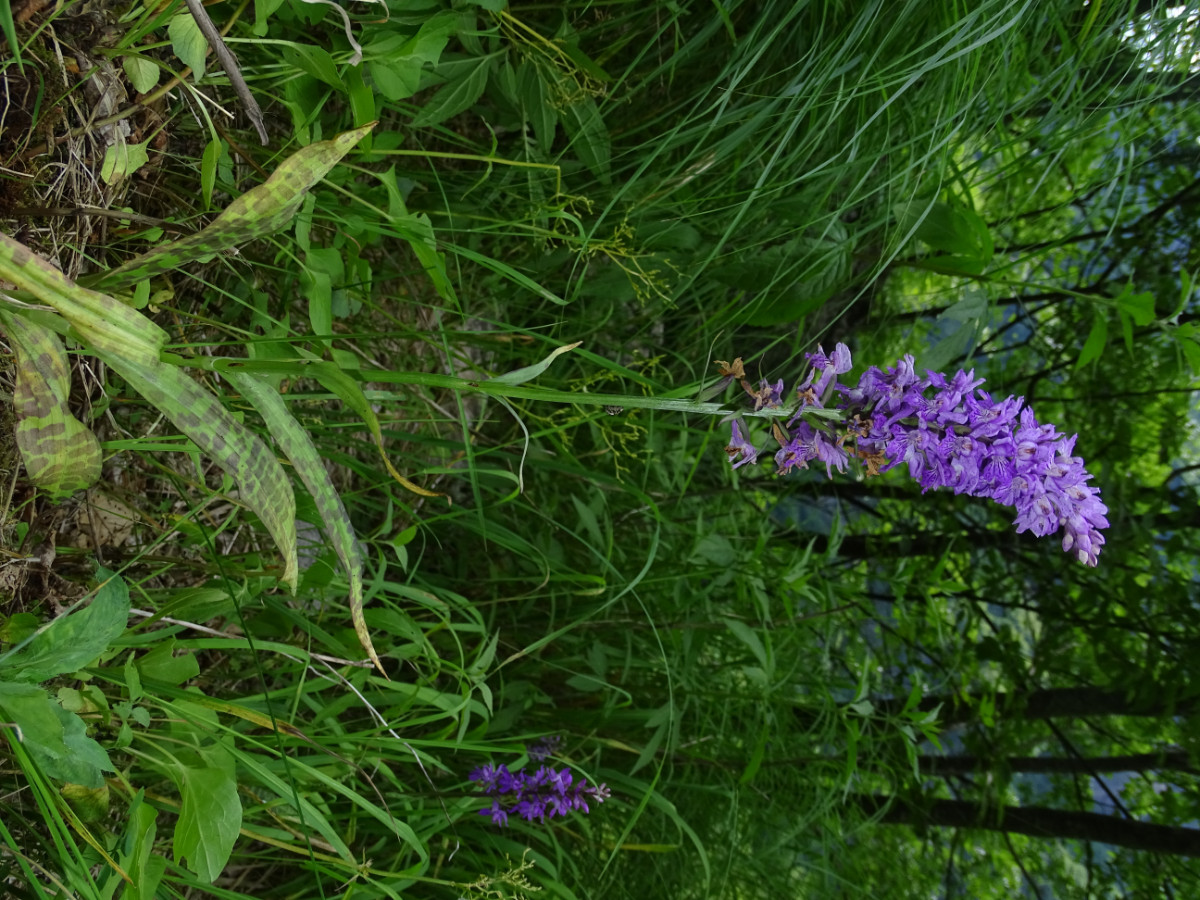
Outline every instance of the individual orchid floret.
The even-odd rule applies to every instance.
[[[702,390],[699,397],[701,401],[709,400],[721,394],[735,380],[741,383],[746,390],[750,390],[746,381],[744,366],[741,358],[735,358],[732,362],[721,360],[714,361],[721,379],[715,383]]]
[[[816,428],[807,422],[802,421],[796,426],[794,435],[785,441],[775,456],[777,473],[784,474],[794,468],[806,468],[809,461],[816,460],[827,465],[827,476],[832,477],[832,469],[837,468],[839,472],[844,472],[850,456],[842,447],[843,437],[834,437],[822,429]]]
[[[746,440],[742,435],[739,424],[736,420],[731,423],[731,443],[725,448],[735,469],[748,463],[752,465],[757,462],[757,452],[753,445]],[[741,460],[735,461],[739,455]]]
[[[852,367],[851,353],[845,343],[837,343],[833,354],[827,356],[820,345],[815,353],[807,354],[807,359],[812,368],[808,378],[797,388],[797,392],[808,405],[823,405],[829,387],[835,376],[848,372]]]
[[[773,385],[764,378],[757,389],[745,388],[754,401],[754,407],[755,411],[772,408],[777,408],[781,406],[784,389],[784,382],[781,378]]]

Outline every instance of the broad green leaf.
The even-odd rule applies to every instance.
[[[1093,323],[1086,341],[1075,364],[1075,369],[1078,370],[1101,355],[1107,343],[1108,333],[1107,315],[1102,309],[1095,309]]]
[[[776,325],[787,322],[793,322],[820,308],[829,297],[824,293],[814,294],[790,289],[784,292],[770,292],[755,302],[748,304],[740,319],[751,325],[762,326]]]
[[[761,767],[771,729],[764,726],[761,730],[750,757],[742,773],[739,777],[739,784],[747,784],[751,782]]]
[[[101,168],[101,177],[105,184],[111,185],[129,177],[148,162],[148,153],[147,148],[150,141],[134,144],[121,142],[111,145],[107,148]]]
[[[47,776],[66,782],[96,789],[104,784],[102,771],[115,771],[105,751],[92,739],[86,735],[86,726],[80,717],[65,710],[38,685],[0,681],[0,711],[5,721],[18,725],[21,742]]]
[[[769,670],[769,657],[767,651],[757,633],[744,622],[740,620],[731,618],[725,618],[724,623],[731,633],[749,649],[764,670]]]
[[[87,824],[94,824],[104,819],[108,814],[110,802],[110,793],[107,785],[102,783],[99,787],[87,787],[78,784],[68,783],[61,788],[60,793],[67,801],[80,820]]]
[[[356,535],[341,498],[334,486],[319,453],[308,434],[298,423],[274,388],[252,374],[244,372],[228,372],[227,376],[249,402],[258,410],[274,440],[287,456],[317,505],[326,533],[347,576],[349,588],[349,602],[354,629],[364,649],[379,671],[387,677],[372,642],[363,614],[363,561]]]
[[[405,99],[413,95],[419,89],[424,66],[437,62],[458,25],[457,15],[451,13],[437,14],[424,22],[416,35],[408,39],[393,33],[364,47],[364,54],[372,80],[380,94],[392,101]]]
[[[50,775],[63,781],[97,789],[104,783],[102,771],[116,771],[105,750],[93,739],[86,734],[86,725],[80,716],[68,712],[52,699],[48,698],[49,708],[59,721],[63,729],[63,744],[65,752],[62,758],[55,760],[52,765],[43,765],[43,769]]]
[[[295,589],[298,573],[295,515],[295,497],[287,477],[275,456],[260,439],[227,411],[217,398],[177,367],[156,360],[151,364],[136,363],[110,354],[99,354],[104,361],[188,437],[237,483],[239,499],[261,519],[284,557],[284,567],[280,580],[291,589]]]
[[[440,297],[452,303],[457,303],[457,297],[446,271],[445,254],[437,250],[429,217],[425,213],[411,214],[403,224],[412,228],[414,234],[406,239],[411,247]]]
[[[984,262],[975,256],[961,255],[940,255],[923,259],[906,261],[904,265],[941,274],[954,275],[980,275],[986,267]]]
[[[457,304],[455,292],[447,274],[444,254],[438,250],[432,225],[428,216],[423,213],[414,214],[408,211],[396,182],[395,168],[378,176],[388,193],[388,208],[389,222],[408,242],[440,296],[449,302]]]
[[[415,93],[419,85],[423,66],[419,60],[408,58],[391,62],[381,59],[369,60],[368,65],[374,87],[385,98],[390,101],[405,99]]]
[[[199,663],[190,651],[185,651],[181,657],[174,654],[176,641],[174,637],[160,642],[136,661],[139,676],[177,686],[198,676],[200,671]]]
[[[525,59],[519,66],[517,72],[517,89],[524,118],[532,124],[535,138],[543,152],[548,152],[553,143],[559,116],[550,100],[550,91],[538,68],[530,59]]]
[[[961,323],[951,321],[940,328],[945,334],[931,346],[919,353],[920,371],[928,370],[941,371],[968,351],[977,332],[977,327],[969,327]]]
[[[562,111],[562,122],[571,140],[571,147],[581,160],[603,184],[611,183],[611,139],[595,102],[590,96],[567,105]]]
[[[594,60],[579,47],[579,35],[574,35],[561,42],[560,46],[565,55],[583,72],[600,83],[607,83],[613,80],[611,76]]]
[[[156,823],[158,811],[144,802],[144,789],[140,789],[130,805],[126,818],[128,824],[119,863],[131,879],[121,900],[154,900],[158,884],[165,870],[166,859],[153,853],[157,830]]]
[[[205,587],[176,589],[160,599],[157,605],[160,615],[186,619],[193,622],[203,623],[222,616],[233,616],[235,607],[233,600],[228,591],[219,588]]]
[[[1155,320],[1155,303],[1154,296],[1150,292],[1134,293],[1131,285],[1127,285],[1115,301],[1119,309],[1130,316],[1138,327],[1145,327]]]
[[[202,882],[211,883],[221,874],[230,856],[242,823],[242,807],[238,797],[236,780],[228,770],[214,767],[188,768],[179,771],[179,785],[182,796],[180,815],[175,828],[173,848],[175,860],[186,859],[188,867]]]
[[[7,680],[38,683],[59,675],[74,672],[100,656],[125,631],[130,609],[128,588],[119,576],[101,568],[98,575],[103,580],[90,604],[83,609],[54,619],[36,633],[28,643],[0,658],[0,676]]]
[[[187,12],[181,12],[172,18],[168,26],[168,35],[171,41],[173,51],[183,64],[192,70],[196,81],[202,79],[205,73],[205,57],[209,49],[208,44],[191,14]]]
[[[629,770],[630,774],[635,773],[654,759],[663,741],[669,734],[673,718],[673,708],[671,703],[667,702],[648,716],[645,724],[645,728],[655,728],[654,732],[645,743],[640,754]]]
[[[268,27],[267,20],[284,2],[284,0],[255,0],[255,23],[251,31],[255,36],[262,37],[267,34]]]
[[[320,180],[375,126],[371,124],[345,132],[330,140],[312,144],[299,150],[282,163],[265,182],[237,198],[211,223],[200,231],[173,242],[160,245],[115,269],[95,277],[90,284],[111,291],[127,290],[138,282],[269,234],[291,223],[308,190]]]
[[[987,299],[981,292],[972,291],[967,296],[948,307],[938,318],[963,323],[979,323],[985,319],[989,310]]]
[[[360,417],[368,427],[379,452],[382,462],[392,478],[412,493],[427,497],[449,497],[445,494],[425,489],[408,480],[397,471],[386,454],[381,428],[376,415],[369,402],[363,394],[358,382],[337,367],[329,363],[320,363],[308,367],[307,371],[314,375],[323,386],[336,395]]]
[[[310,45],[293,43],[281,43],[280,54],[284,60],[338,91],[345,89],[337,71],[337,67],[329,53],[322,48]]]
[[[1181,291],[1178,303],[1167,318],[1174,322],[1186,307],[1191,298],[1194,288],[1194,284],[1193,276],[1185,270],[1180,272]]]
[[[99,442],[91,431],[71,414],[68,403],[70,393],[69,370],[66,354],[60,339],[55,333],[14,313],[0,311],[0,322],[4,327],[17,361],[13,406],[16,416],[15,439],[30,480],[56,498],[93,486],[100,477],[102,457]]]
[[[1184,338],[1178,341],[1186,360],[1193,373],[1200,374],[1200,343],[1191,338]]]
[[[965,257],[975,261],[981,269],[990,261],[994,253],[994,245],[986,225],[978,214],[966,207],[937,202],[929,206],[914,235],[933,249],[954,257]],[[919,215],[919,211],[911,206],[906,215]],[[907,224],[902,216],[902,228]]]
[[[356,126],[368,123],[378,118],[378,107],[374,91],[364,82],[361,65],[358,67],[348,67],[342,77],[353,116],[353,121]],[[363,151],[369,151],[371,147],[372,135],[368,135],[363,139],[362,146]]]
[[[6,618],[0,624],[0,643],[14,644],[23,641],[37,631],[41,623],[36,615],[26,612],[20,612]]]
[[[413,120],[411,126],[417,128],[438,124],[470,108],[481,96],[487,84],[490,66],[490,61],[486,58],[480,58],[475,65],[446,84],[436,93]]]
[[[583,341],[579,341],[572,344],[562,346],[555,349],[544,359],[538,363],[505,373],[488,379],[491,382],[512,385],[519,385],[540,375],[561,355],[580,346]]]
[[[1118,320],[1121,327],[1123,340],[1129,353],[1133,354],[1134,350],[1133,335],[1133,322],[1129,314],[1122,310],[1118,310]]]
[[[206,146],[202,154],[200,172],[201,194],[205,208],[211,207],[213,191],[215,187],[219,159],[221,154],[221,142],[219,138],[213,138]],[[147,282],[139,282],[139,284],[147,284]]]
[[[132,55],[122,56],[122,66],[131,84],[137,92],[144,94],[152,90],[158,83],[161,71],[158,65],[148,58]]]
[[[333,298],[335,286],[339,288],[345,283],[344,261],[339,250],[332,248],[309,248],[305,254],[305,264],[301,274],[301,289],[308,302],[310,324],[315,335],[326,336],[332,334]]]

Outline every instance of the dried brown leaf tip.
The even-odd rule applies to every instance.
[[[720,360],[715,361],[719,375],[741,380],[745,378],[745,373],[742,359],[740,357],[734,359],[732,363]]]

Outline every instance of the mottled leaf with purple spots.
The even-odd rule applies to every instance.
[[[375,125],[371,123],[301,149],[283,161],[267,180],[234,200],[218,217],[202,230],[175,241],[159,245],[119,267],[85,281],[95,287],[115,292],[128,290],[141,281],[275,232],[291,222],[302,205],[305,194],[333,168]]]
[[[95,435],[71,413],[68,403],[70,390],[68,361],[62,342],[54,332],[15,313],[0,311],[0,319],[16,357],[16,381],[14,390],[15,440],[31,482],[57,498],[91,487],[98,479],[101,471],[101,450]]]

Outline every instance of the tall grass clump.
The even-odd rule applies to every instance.
[[[1191,283],[1165,279],[1182,304],[1151,296],[1132,259],[1109,265],[1105,249],[1171,217],[1155,193],[1189,191],[1163,161],[1173,80],[1152,65],[1182,30],[1161,4],[975,3],[376,4],[350,7],[275,0],[208,7],[264,119],[266,146],[187,3],[108,9],[103,41],[84,29],[78,3],[7,22],[9,115],[29,118],[22,140],[5,139],[0,320],[16,363],[3,377],[15,401],[7,452],[5,617],[0,625],[0,702],[8,787],[0,800],[1,876],[15,897],[278,898],[915,896],[957,866],[960,884],[1076,877],[1074,856],[1020,845],[988,871],[959,840],[912,838],[894,811],[980,788],[939,779],[932,756],[982,752],[1006,696],[1086,682],[1105,666],[1063,635],[1047,675],[1022,663],[1098,583],[1110,554],[1121,571],[1142,488],[1171,469],[1143,461],[1136,488],[1113,473],[1150,433],[1098,432],[1122,339],[1186,382],[1199,362],[1186,316]],[[991,463],[1033,466],[964,485],[960,449],[968,423]],[[886,430],[937,431],[917,466],[888,443]],[[100,120],[77,101],[90,84],[126,93]],[[1002,505],[1017,506],[1020,531],[1052,533],[1095,571],[1016,531]],[[1163,416],[1136,409],[1168,457],[1183,444]],[[1021,759],[1045,749],[1019,722],[1004,753]],[[817,344],[836,349],[823,381],[803,381]],[[993,807],[1018,797],[1009,780],[980,779]],[[987,417],[1020,394],[1041,418]],[[781,477],[749,462],[792,446]],[[1137,389],[1157,385],[1150,365],[1129,377]],[[897,863],[886,871],[870,848],[887,844]],[[931,369],[954,381],[900,384]],[[992,395],[963,387],[973,366]]]

